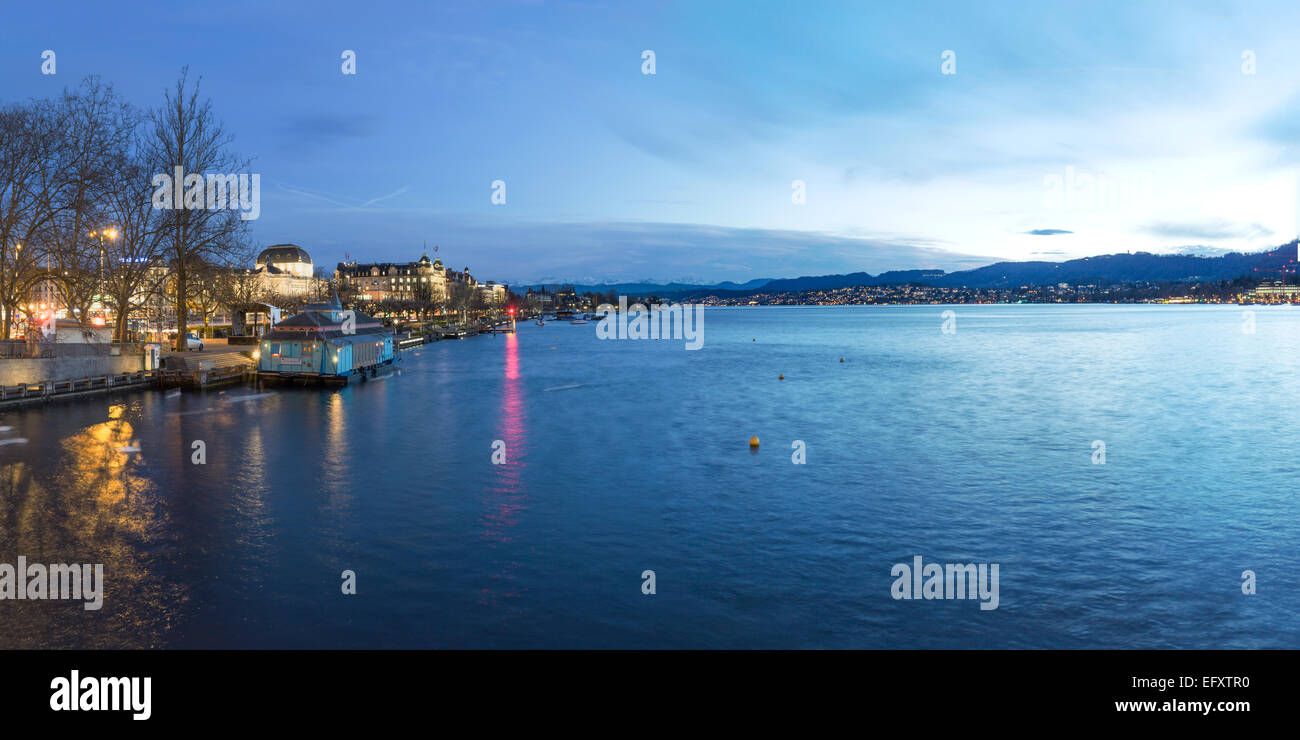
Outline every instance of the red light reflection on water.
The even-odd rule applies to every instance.
[[[506,463],[493,466],[490,483],[484,494],[483,537],[492,547],[509,546],[513,541],[512,531],[518,523],[519,515],[526,505],[523,484],[523,474],[526,467],[527,424],[523,392],[520,386],[518,337],[512,333],[505,336],[505,355],[499,419],[501,439],[505,444]],[[480,604],[500,607],[501,600],[512,600],[520,595],[514,577],[520,563],[503,554],[499,571],[493,578],[494,585],[480,590]],[[523,610],[510,610],[502,619],[521,614]]]

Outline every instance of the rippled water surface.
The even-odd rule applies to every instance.
[[[520,324],[519,335],[440,342],[405,354],[400,375],[340,390],[238,388],[176,396],[138,392],[0,413],[0,440],[27,440],[0,445],[0,561],[102,562],[107,583],[103,610],[89,613],[76,602],[0,601],[0,646],[131,647],[1300,647],[1300,499],[1296,491],[1300,309],[1255,307],[1256,332],[1244,333],[1241,307],[1157,306],[912,306],[708,309],[703,350],[687,352],[680,341],[597,341],[596,326]],[[975,601],[893,600],[891,568],[917,555],[932,563],[999,563],[1000,606],[983,612]],[[340,594],[340,572],[357,573],[357,595]],[[1258,594],[1242,594],[1242,571],[1257,573]],[[655,570],[657,594],[643,596],[641,573]],[[956,334],[940,331],[944,308],[956,311]],[[191,464],[193,441],[206,443],[206,465]],[[505,442],[506,465],[491,464],[495,440]],[[791,463],[795,439],[806,445],[806,465]],[[1093,465],[1093,441],[1106,443],[1106,464]]]

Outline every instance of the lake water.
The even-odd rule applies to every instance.
[[[1024,306],[714,308],[705,312],[703,349],[685,352],[682,341],[597,341],[595,326],[520,324],[518,335],[440,342],[404,354],[399,375],[340,390],[236,388],[170,397],[151,390],[0,413],[0,439],[27,439],[0,447],[0,562],[104,563],[104,608],[86,612],[78,601],[0,601],[0,647],[559,647],[1020,648],[1300,647],[1300,506],[1296,442],[1300,435],[1300,309],[1253,307],[1255,332],[1243,332],[1242,306]],[[982,611],[974,600],[894,600],[892,568],[919,555],[933,563],[997,563],[999,608]],[[343,570],[356,572],[356,595],[341,594]],[[191,464],[193,441],[206,444],[206,465]],[[655,571],[656,594],[641,593],[644,570]],[[1241,592],[1245,570],[1256,573],[1257,594]],[[955,311],[955,334],[940,330],[946,309]],[[807,464],[792,463],[794,440],[802,440]],[[492,464],[495,441],[504,443],[505,465]],[[1097,440],[1105,443],[1105,464],[1093,464]]]

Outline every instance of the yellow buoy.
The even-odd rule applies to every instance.
[[[757,448],[759,445],[759,438],[756,436],[751,436],[750,441],[749,439],[749,444],[751,448]]]

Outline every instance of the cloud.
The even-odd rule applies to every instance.
[[[1230,221],[1222,219],[1212,219],[1203,221],[1178,223],[1168,222],[1158,222],[1147,224],[1139,229],[1144,233],[1158,237],[1173,238],[1187,238],[1212,240],[1221,239],[1251,239],[1268,237],[1274,235],[1273,231],[1257,222],[1247,223]]]
[[[993,258],[949,251],[929,240],[894,235],[848,236],[811,231],[740,228],[714,225],[628,221],[581,223],[543,223],[467,217],[441,218],[431,223],[428,215],[399,211],[375,211],[364,254],[338,239],[332,223],[336,214],[322,213],[312,228],[317,233],[302,236],[297,242],[307,249],[317,264],[332,265],[348,250],[359,261],[412,260],[418,258],[422,239],[441,246],[440,255],[451,266],[468,265],[476,276],[503,282],[567,281],[584,283],[679,279],[690,276],[699,282],[744,281],[757,277],[775,278],[863,271],[874,273],[897,269],[968,269],[994,262]]]
[[[674,164],[691,164],[699,162],[699,157],[691,146],[671,136],[658,133],[650,128],[630,123],[610,124],[610,130],[621,140],[644,153]]]
[[[409,191],[409,186],[402,186],[397,190],[389,194],[370,199],[361,204],[360,207],[364,208],[374,204],[403,194]]]
[[[1034,229],[1021,233],[1029,235],[1046,236],[1064,234],[1070,234],[1074,233],[1073,231],[1058,229]]]
[[[277,127],[280,135],[299,144],[320,144],[367,137],[374,135],[379,129],[378,121],[375,116],[326,112],[310,113],[290,117]]]
[[[1202,245],[1188,245],[1174,248],[1171,252],[1173,254],[1203,257],[1220,257],[1229,254],[1244,251],[1238,249],[1214,247]]]
[[[403,186],[393,192],[356,203],[349,203],[344,200],[357,200],[346,196],[341,196],[328,193],[320,193],[290,184],[278,182],[273,182],[280,190],[299,197],[324,202],[337,207],[341,210],[364,210],[375,204],[404,194],[410,190],[409,186]]]

